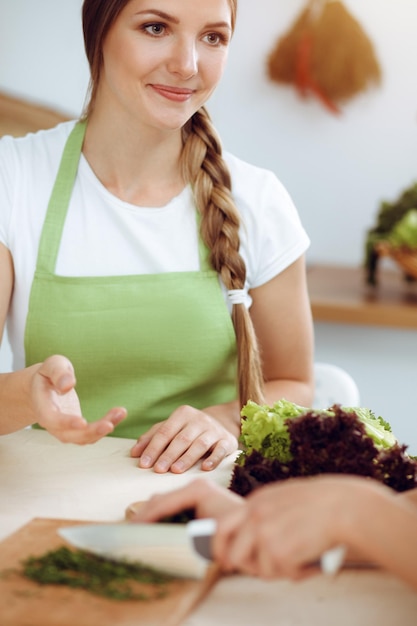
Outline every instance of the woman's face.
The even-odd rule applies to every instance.
[[[230,0],[130,0],[118,16],[105,39],[103,47],[103,63],[97,95],[96,105],[111,111],[113,115],[124,114],[133,119],[160,129],[172,130],[181,128],[189,119],[209,98],[221,78],[227,57],[228,47],[232,33]]]

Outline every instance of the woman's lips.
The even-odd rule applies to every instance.
[[[164,85],[156,84],[151,84],[152,89],[162,96],[169,100],[176,102],[184,102],[190,99],[194,92],[193,90],[189,89],[180,88],[176,88]]]

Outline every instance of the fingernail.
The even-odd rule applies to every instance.
[[[72,386],[73,382],[73,380],[72,376],[68,375],[63,375],[59,380],[59,388],[62,389],[67,389],[67,388]]]
[[[146,468],[150,467],[152,463],[152,459],[148,456],[142,456],[140,459],[140,466],[144,468]]]
[[[171,468],[172,471],[183,472],[185,469],[184,463],[182,461],[178,461],[174,463]]]
[[[204,469],[209,470],[213,469],[214,468],[214,464],[213,461],[209,460],[205,461],[204,461],[202,465]]]
[[[167,461],[161,460],[155,466],[155,471],[161,472],[165,472],[169,469],[169,465]]]

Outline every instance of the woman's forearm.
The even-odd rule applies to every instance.
[[[265,385],[265,400],[267,404],[271,405],[279,400],[284,399],[286,400],[307,408],[312,406],[314,395],[314,387],[312,382],[307,381],[282,379],[284,380],[269,381]]]
[[[0,374],[0,435],[7,434],[28,426],[36,421],[34,413],[30,403],[30,387],[34,372],[39,366],[35,365],[28,368],[11,373]]]
[[[362,500],[356,503],[344,532],[346,542],[366,558],[405,581],[417,590],[417,510],[416,493],[411,494],[407,497],[377,490],[372,491],[365,489],[362,495]]]

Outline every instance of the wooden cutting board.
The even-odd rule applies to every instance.
[[[209,568],[207,575],[204,580],[176,580],[168,584],[166,595],[161,599],[141,601],[118,601],[100,597],[86,591],[51,585],[44,586],[27,579],[18,572],[20,562],[31,556],[40,556],[50,550],[66,545],[64,540],[56,533],[58,527],[86,522],[35,518],[6,539],[0,543],[0,626],[180,626],[192,609],[207,593],[219,577],[218,570],[214,565]]]

